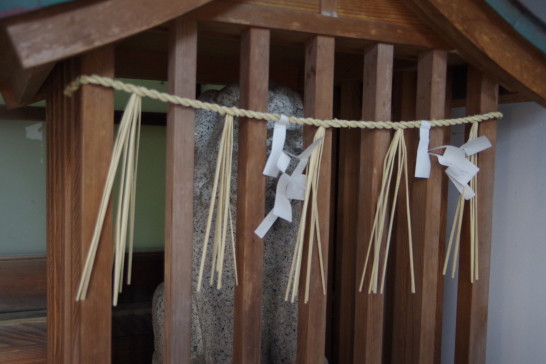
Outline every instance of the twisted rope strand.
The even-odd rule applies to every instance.
[[[78,90],[80,86],[89,84],[102,86],[129,93],[191,108],[214,111],[222,115],[230,115],[234,117],[242,117],[256,119],[276,121],[280,119],[280,114],[267,113],[243,109],[236,107],[228,107],[177,96],[144,87],[131,84],[109,78],[96,75],[80,75],[66,87],[64,92],[66,96],[71,96]],[[355,128],[378,129],[391,129],[396,130],[400,129],[419,128],[422,121],[402,121],[398,122],[388,121],[363,121],[334,119],[332,120],[324,120],[311,118],[289,117],[289,123],[302,124],[328,128]],[[499,112],[489,112],[491,113],[482,114],[460,118],[431,120],[430,124],[435,127],[448,126],[470,123],[502,118],[503,114]]]

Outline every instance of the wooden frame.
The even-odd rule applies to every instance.
[[[402,96],[401,119],[432,119],[446,116],[448,41],[456,44],[477,67],[493,69],[499,80],[544,103],[544,89],[522,69],[540,64],[541,57],[531,55],[521,43],[512,47],[530,56],[513,69],[509,63],[513,55],[500,62],[498,44],[487,47],[494,53],[480,52],[476,30],[457,26],[466,15],[452,13],[443,0],[413,0],[418,12],[429,18],[441,14],[429,25],[437,29],[439,21],[452,20],[444,40],[428,31],[428,23],[396,21],[396,17],[380,22],[371,20],[378,10],[356,17],[346,16],[346,4],[333,0],[317,0],[315,12],[296,8],[303,5],[231,1],[215,2],[196,0],[173,5],[167,1],[156,2],[152,18],[138,17],[149,8],[133,4],[118,20],[118,10],[129,3],[123,0],[88,4],[88,8],[73,4],[3,21],[0,43],[11,50],[0,56],[0,64],[13,64],[13,74],[0,70],[0,86],[10,107],[32,101],[40,90],[47,91],[48,163],[48,246],[49,363],[110,363],[111,341],[110,275],[111,271],[110,224],[105,225],[88,300],[77,304],[74,300],[75,287],[86,252],[111,147],[113,120],[112,91],[85,85],[71,100],[62,95],[63,87],[80,73],[131,75],[168,78],[170,93],[194,98],[197,78],[220,79],[227,69],[234,72],[219,81],[234,81],[238,72],[241,85],[241,107],[266,111],[269,79],[296,79],[291,86],[301,84],[299,77],[304,74],[305,115],[325,119],[333,118],[335,76],[343,78],[342,93],[357,93],[363,81],[362,118],[369,120],[392,120],[393,72],[397,66],[405,70],[401,86],[406,94],[417,90],[416,96]],[[440,338],[443,288],[439,268],[445,232],[446,178],[438,166],[433,165],[431,179],[412,182],[411,190],[417,293],[411,296],[407,282],[407,255],[402,249],[395,251],[391,298],[354,292],[363,264],[377,200],[383,159],[389,144],[390,130],[342,131],[339,146],[334,145],[331,130],[327,130],[320,174],[319,204],[323,254],[339,295],[335,325],[330,326],[327,299],[323,296],[317,254],[313,255],[310,302],[299,302],[297,363],[319,364],[330,349],[340,362],[438,363],[440,354]],[[172,363],[189,362],[191,355],[191,278],[193,230],[193,110],[170,106],[168,115],[165,286],[165,362]],[[260,362],[263,264],[263,241],[253,234],[264,213],[265,180],[260,171],[265,161],[266,126],[261,121],[240,120],[238,177],[237,252],[239,283],[235,294],[234,363],[256,363]],[[485,362],[487,282],[490,252],[492,192],[481,187],[480,217],[484,225],[480,237],[484,252],[480,257],[483,270],[479,284],[466,285],[466,259],[462,253],[458,308],[457,361],[463,363]],[[207,22],[207,31],[216,30],[232,43],[242,42],[239,57],[227,60],[219,72],[213,73],[214,61],[201,60],[205,70],[198,68],[198,22]],[[168,53],[162,48],[147,50],[97,48],[183,15],[170,24]],[[472,68],[469,72],[467,108],[470,113],[495,110],[497,102],[497,83]],[[305,45],[305,65],[276,65],[270,60],[273,36],[279,36],[279,48]],[[363,75],[353,76],[347,70],[335,71],[336,50],[346,53],[341,65],[352,63],[351,53],[364,53]],[[481,168],[480,187],[493,183],[494,150],[480,154]],[[127,60],[136,54],[145,56],[148,63],[158,62],[159,66],[149,70],[129,69]],[[100,31],[81,38],[78,21],[102,24]],[[431,145],[444,145],[449,132],[437,128],[431,132]],[[342,113],[350,118],[358,107],[353,95],[342,103]],[[494,123],[483,123],[480,133],[495,139]],[[407,131],[409,154],[414,154],[418,135]],[[501,27],[492,29],[511,44],[518,42]],[[484,16],[483,8],[466,0],[457,0]],[[340,150],[339,178],[336,182],[335,148]],[[399,244],[408,237],[403,227],[396,231]],[[307,127],[304,132],[307,145],[315,129]],[[336,194],[337,224],[331,222]],[[55,66],[51,62],[80,54]],[[70,36],[57,37],[63,26]],[[51,71],[49,88],[41,89]],[[419,71],[416,82],[412,77],[415,65]],[[118,32],[107,24],[118,22]],[[358,177],[348,169],[359,167]],[[148,0],[139,0],[140,5],[150,5]],[[326,337],[331,334],[335,341],[332,345]],[[399,2],[389,4],[399,10]],[[358,188],[358,196],[348,193]],[[343,245],[335,249],[330,244]]]

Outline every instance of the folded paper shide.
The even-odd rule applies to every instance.
[[[140,98],[146,97],[186,107],[214,111],[224,116],[224,125],[219,148],[198,281],[198,291],[201,286],[209,239],[214,226],[212,254],[211,286],[217,276],[217,287],[221,289],[225,251],[229,237],[235,258],[235,235],[230,206],[230,187],[233,153],[233,124],[237,117],[242,117],[275,122],[271,152],[262,173],[266,176],[278,178],[274,206],[254,232],[262,239],[278,218],[292,222],[292,200],[303,201],[301,214],[285,299],[295,302],[299,289],[302,266],[306,266],[305,279],[304,302],[308,302],[311,270],[314,251],[318,253],[323,294],[327,294],[322,253],[325,242],[321,240],[319,214],[329,212],[319,211],[318,203],[321,163],[328,128],[394,129],[393,139],[384,160],[379,197],[365,261],[359,287],[361,291],[369,268],[368,293],[383,293],[394,220],[401,188],[405,197],[406,219],[403,223],[407,224],[411,291],[415,293],[415,284],[408,181],[407,154],[404,129],[420,128],[420,139],[416,159],[415,178],[429,178],[431,167],[430,155],[434,156],[440,164],[447,167],[446,173],[460,192],[460,196],[444,265],[444,275],[453,242],[455,242],[453,267],[457,258],[464,202],[470,198],[471,244],[471,282],[478,278],[478,250],[477,193],[478,153],[492,146],[486,137],[478,137],[478,123],[501,118],[503,114],[496,112],[453,119],[419,121],[372,121],[302,118],[229,107],[176,96],[96,75],[81,75],[66,87],[65,94],[70,97],[81,85],[90,84],[111,88],[132,94],[123,116],[116,140],[91,243],[78,289],[77,300],[85,299],[105,217],[117,171],[121,160],[121,193],[116,215],[115,241],[114,306],[117,302],[117,292],[121,291],[125,251],[129,250],[128,284],[130,279],[139,137],[140,115]],[[469,141],[460,147],[440,146],[429,150],[429,133],[432,127],[445,127],[462,124],[472,124]],[[302,153],[296,155],[284,150],[288,123],[313,126],[317,127],[313,141]],[[309,264],[302,264],[305,242],[307,242],[306,260]],[[295,166],[292,172],[288,171],[293,159]]]

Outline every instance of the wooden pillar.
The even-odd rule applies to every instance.
[[[351,363],[353,354],[354,315],[355,297],[356,259],[357,204],[355,202],[355,193],[358,189],[358,177],[360,154],[360,129],[343,128],[339,130],[339,160],[337,172],[338,177],[337,202],[336,228],[335,260],[335,288],[332,353],[332,361],[336,363]],[[350,120],[360,119],[361,111],[360,89],[358,81],[348,81],[341,84],[341,93],[340,118]]]
[[[192,287],[193,225],[194,135],[195,113],[193,109],[169,105],[167,120],[166,192],[165,229],[165,273],[164,322],[164,363],[189,363],[191,359],[191,327],[192,307],[191,303]],[[196,81],[197,27],[196,21],[180,18],[171,23],[169,49],[168,79],[169,83],[169,92],[182,97],[195,98]]]
[[[392,313],[391,326],[385,329],[391,350],[385,352],[384,359],[386,364],[395,364],[407,357],[403,349],[409,349],[406,340],[407,320],[409,299],[412,295],[411,289],[408,235],[406,205],[406,190],[402,188],[399,192],[396,221],[401,223],[397,224],[395,229],[394,268],[393,289],[389,304],[392,304],[390,309]],[[416,104],[417,71],[405,71],[400,74],[398,94],[400,98],[396,110],[399,119],[403,121],[415,120]],[[415,157],[419,135],[419,130],[408,129],[404,132],[408,155],[408,181],[412,181],[414,177]],[[408,185],[410,198],[412,194],[412,182]]]
[[[470,232],[468,214],[465,213],[463,232],[461,239],[458,288],[456,346],[455,353],[455,362],[463,364],[485,364],[486,356],[487,323],[492,224],[494,174],[495,162],[496,120],[479,123],[479,136],[486,136],[492,143],[493,147],[478,154],[478,166],[479,166],[477,195],[478,201],[478,214],[479,228],[478,232],[479,258],[479,280],[470,284]],[[467,114],[472,115],[496,111],[498,100],[498,85],[474,68],[469,68],[467,82]]]
[[[240,119],[239,125],[237,216],[237,240],[236,244],[239,284],[235,289],[234,336],[233,359],[234,363],[261,363],[261,322],[263,282],[263,241],[254,232],[265,214],[265,178],[262,173],[265,162],[265,154],[267,130],[265,121],[246,119]],[[268,100],[270,31],[264,29],[250,28],[243,33],[241,48],[241,63],[240,68],[241,86],[240,107],[247,109],[261,111],[267,111]]]
[[[48,362],[57,364],[86,363],[111,363],[111,351],[112,261],[113,257],[111,211],[107,213],[97,253],[86,300],[76,303],[76,293],[83,266],[91,240],[112,151],[113,133],[113,90],[89,85],[83,86],[71,99],[63,95],[64,87],[79,74],[96,74],[110,77],[114,75],[114,54],[111,46],[87,53],[81,57],[62,62],[56,68],[47,98],[46,124],[47,152],[47,251],[48,299]]]
[[[393,334],[393,344],[392,363],[427,364],[437,363],[439,357],[441,330],[440,301],[439,296],[442,288],[443,278],[440,273],[440,262],[443,258],[441,243],[445,235],[445,224],[441,221],[446,218],[446,204],[443,198],[445,174],[440,166],[433,161],[429,179],[421,179],[409,178],[413,181],[411,189],[411,219],[412,223],[416,290],[415,294],[405,294],[397,288],[394,306],[395,317],[394,322],[397,328]],[[420,54],[418,64],[416,118],[426,120],[443,118],[445,114],[447,55],[444,51],[433,50]],[[444,128],[432,128],[430,134],[430,148],[443,145],[448,131]],[[413,156],[416,152],[417,142],[411,144],[412,148],[408,148],[408,154]]]
[[[385,156],[391,141],[391,130],[362,130],[360,148],[360,170],[358,196],[357,265],[356,289],[358,289],[369,243],[381,185],[383,164]],[[392,79],[393,75],[393,45],[377,44],[367,49],[364,58],[362,120],[391,120]],[[354,352],[353,363],[382,363],[384,294],[368,294],[368,285],[371,274],[368,270],[362,292],[356,293],[355,308],[355,319]]]
[[[323,293],[318,254],[313,254],[309,299],[308,304],[304,303],[305,279],[305,274],[301,275],[299,295],[297,364],[310,364],[323,363],[325,354],[326,322],[326,313],[327,299]],[[335,38],[323,36],[315,36],[306,46],[304,105],[305,116],[323,119],[332,119]],[[330,234],[331,168],[332,130],[327,129],[325,134],[323,154],[320,169],[318,200],[318,205],[320,229],[325,276],[328,276],[328,257]],[[305,145],[310,144],[316,131],[316,127],[304,127],[304,133]],[[307,264],[305,253],[303,255],[301,271],[305,273]],[[303,251],[308,251],[306,243]]]

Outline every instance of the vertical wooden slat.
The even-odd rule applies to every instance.
[[[193,180],[194,158],[194,133],[195,113],[193,109],[170,105],[167,117],[166,196],[165,225],[165,258],[164,345],[164,363],[189,363],[191,358],[191,327],[192,307],[191,303],[192,283],[193,223]],[[197,42],[197,24],[194,20],[178,19],[172,22],[170,32],[168,76],[170,93],[183,97],[195,98]]]
[[[439,273],[440,259],[443,259],[440,243],[444,239],[445,231],[441,220],[445,218],[445,201],[442,197],[445,176],[441,167],[433,161],[430,179],[412,179],[411,196],[411,212],[416,283],[416,294],[411,294],[407,285],[407,295],[400,291],[406,286],[397,288],[394,306],[395,318],[394,323],[392,363],[417,363],[422,364],[435,363],[440,342],[437,338],[441,335],[441,320],[438,316],[439,294],[444,279]],[[419,56],[418,69],[416,111],[416,118],[426,120],[443,118],[445,113],[446,77],[446,52],[434,50],[425,52]],[[445,128],[432,128],[430,135],[430,147],[444,145],[447,131]],[[417,140],[408,146],[409,156],[416,154]],[[400,256],[399,267],[405,264],[401,260],[407,258]],[[398,276],[405,274],[401,271]]]
[[[357,262],[357,276],[356,289],[358,289],[370,238],[378,198],[381,185],[382,171],[384,158],[391,141],[391,130],[363,130],[361,134],[360,153],[360,169],[358,197]],[[367,120],[391,120],[392,81],[393,73],[393,45],[377,44],[367,49],[364,58],[362,119]],[[380,294],[368,294],[368,285],[370,274],[368,271],[362,292],[356,293],[355,308],[354,363],[380,363],[382,359],[384,295]]]
[[[479,228],[478,232],[479,258],[479,279],[472,284],[470,283],[469,230],[468,214],[465,214],[460,254],[458,289],[456,345],[455,354],[455,362],[463,364],[485,364],[487,327],[489,280],[491,246],[493,194],[495,158],[496,120],[479,123],[479,136],[486,136],[494,146],[478,154],[478,164],[479,168],[477,194],[478,198],[478,214]],[[475,68],[469,68],[467,82],[467,115],[497,111],[498,95],[498,85]]]
[[[88,53],[80,58],[63,62],[56,69],[52,88],[49,93],[46,117],[47,136],[47,216],[48,332],[48,362],[53,363],[111,363],[111,276],[113,254],[111,236],[111,213],[107,212],[86,300],[82,302],[75,301],[77,287],[92,235],[111,155],[113,135],[113,91],[95,86],[84,86],[71,98],[64,97],[63,88],[79,74],[96,74],[113,77],[114,54],[111,46]]]
[[[325,354],[326,322],[326,308],[327,300],[323,293],[318,254],[314,253],[313,257],[309,298],[309,302],[305,304],[303,299],[305,287],[305,274],[301,275],[299,298],[297,363],[314,364],[323,362]],[[316,36],[306,44],[304,107],[305,116],[326,119],[332,118],[333,100],[333,82],[335,41],[333,37]],[[328,256],[330,236],[330,222],[331,182],[331,166],[332,130],[326,130],[320,173],[318,200],[318,206],[325,274],[327,278],[328,266]],[[304,127],[304,136],[306,145],[310,144],[316,130],[314,127]],[[302,263],[302,272],[306,271],[307,262],[304,255]],[[306,243],[303,251],[307,251]]]
[[[406,207],[406,190],[402,188],[399,192],[396,221],[401,223],[396,225],[394,255],[394,272],[392,297],[390,301],[392,314],[391,326],[386,328],[388,337],[390,350],[385,352],[384,359],[386,364],[406,363],[402,361],[404,356],[402,351],[405,347],[405,335],[407,316],[409,311],[408,300],[411,295],[410,270],[407,224],[405,222],[407,218]],[[403,121],[415,120],[416,104],[417,72],[413,71],[405,71],[401,73],[398,93],[400,97],[396,110],[397,118]],[[418,130],[405,130],[405,139],[408,152],[408,180],[412,181],[414,174],[416,142],[418,137]],[[412,184],[409,183],[409,193],[412,197]]]
[[[335,287],[332,353],[332,361],[336,363],[352,363],[353,349],[355,290],[356,262],[356,226],[357,206],[355,202],[355,193],[358,189],[358,176],[360,152],[360,129],[339,129],[339,154],[336,228],[335,265]],[[341,84],[341,91],[340,118],[350,120],[356,120],[360,118],[361,112],[361,106],[359,85],[358,81],[348,81]]]
[[[237,215],[237,257],[239,284],[235,290],[234,336],[233,359],[234,363],[260,363],[261,345],[261,323],[263,280],[263,241],[253,233],[264,215],[265,203],[265,179],[262,173],[265,162],[266,124],[261,120],[241,119],[239,124]],[[240,75],[241,79],[240,107],[253,110],[267,111],[268,95],[270,32],[264,29],[251,28],[245,31],[242,38]]]

